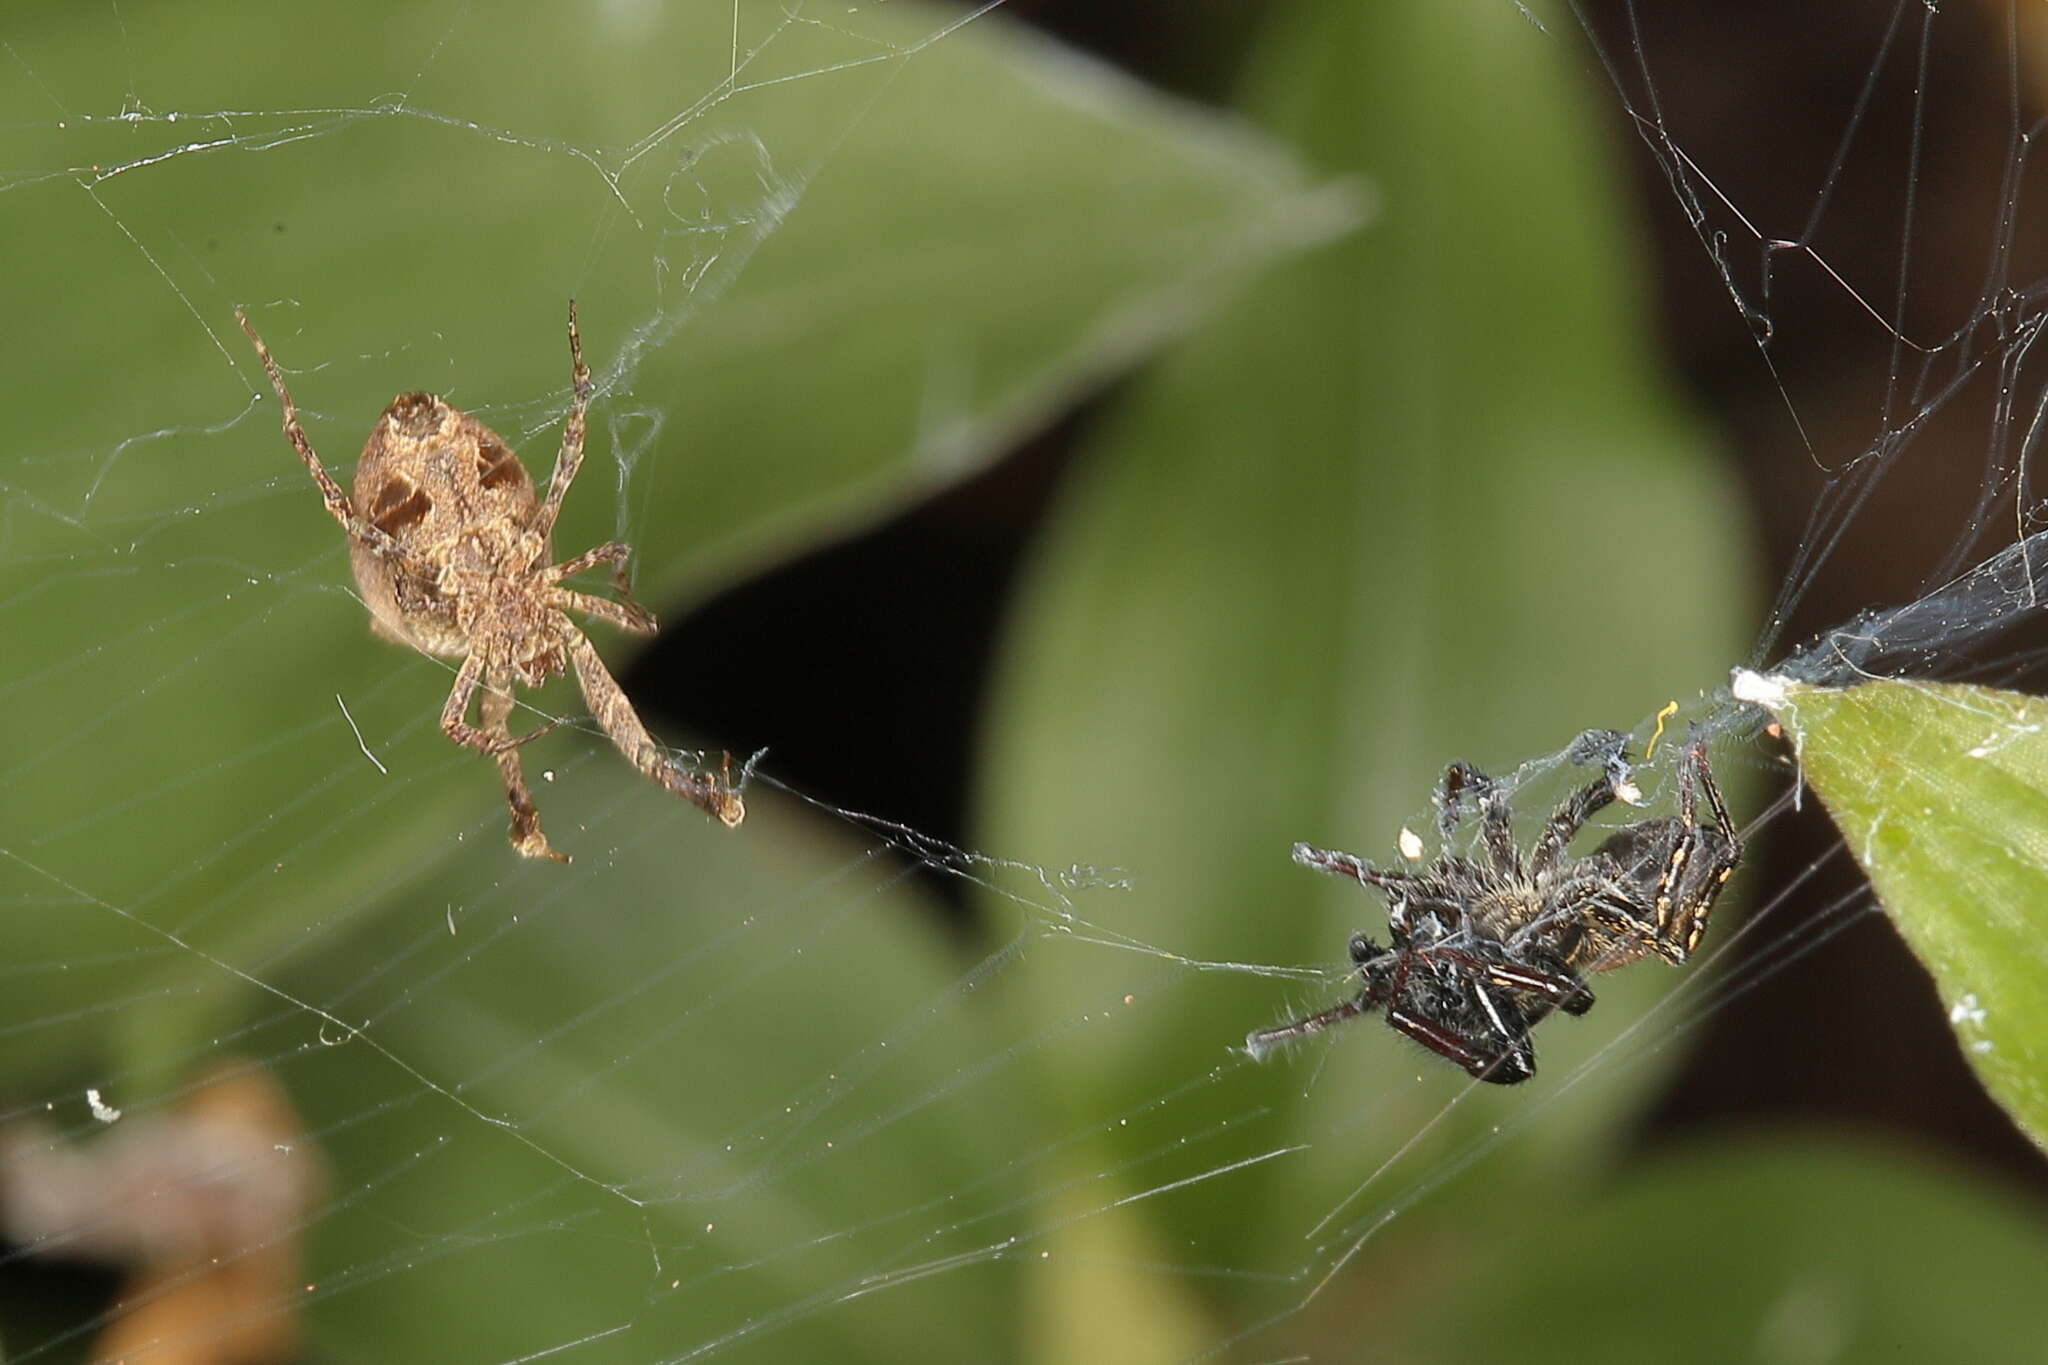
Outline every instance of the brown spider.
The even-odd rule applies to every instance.
[[[645,636],[657,630],[655,617],[630,597],[623,566],[631,550],[621,542],[606,542],[562,563],[551,563],[551,532],[582,461],[591,378],[582,358],[574,300],[567,311],[574,395],[545,501],[538,501],[530,475],[506,442],[474,417],[425,392],[402,393],[390,403],[370,435],[355,470],[352,497],[345,496],[311,449],[278,366],[240,308],[235,317],[253,344],[281,403],[284,432],[321,491],[327,511],[348,532],[353,573],[376,634],[433,655],[463,659],[439,722],[449,740],[494,757],[511,812],[510,842],[521,855],[570,861],[547,843],[521,769],[518,747],[550,730],[554,721],[515,739],[508,726],[514,683],[534,688],[572,666],[591,714],[623,755],[645,775],[732,827],[742,823],[745,806],[731,782],[729,754],[715,777],[683,769],[650,735],[589,641],[564,612],[575,611]],[[562,587],[564,579],[609,563],[619,601]],[[464,718],[481,684],[480,729]]]

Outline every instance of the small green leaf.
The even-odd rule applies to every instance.
[[[2048,699],[1975,686],[1879,681],[1840,690],[1781,683],[1761,692],[1795,741],[1805,781],[1818,793],[1908,945],[1932,973],[1965,1056],[1990,1092],[2036,1144],[2048,1149],[2048,734]]]

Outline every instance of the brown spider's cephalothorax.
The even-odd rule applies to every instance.
[[[1715,900],[1741,859],[1742,847],[1709,769],[1703,739],[1690,740],[1679,770],[1678,816],[1645,819],[1619,828],[1584,857],[1569,857],[1568,847],[1591,817],[1631,790],[1621,734],[1593,730],[1572,747],[1578,762],[1601,761],[1606,775],[1576,792],[1554,811],[1525,855],[1514,839],[1507,791],[1462,761],[1446,768],[1437,797],[1441,831],[1448,845],[1468,791],[1478,795],[1481,858],[1444,851],[1421,872],[1380,869],[1349,854],[1296,844],[1295,861],[1377,888],[1388,900],[1389,949],[1356,935],[1349,949],[1362,986],[1355,997],[1316,1014],[1249,1035],[1245,1046],[1253,1056],[1381,1008],[1390,1026],[1487,1081],[1511,1084],[1534,1075],[1533,1026],[1554,1010],[1581,1015],[1594,1004],[1579,972],[1612,970],[1653,954],[1679,965],[1699,943]],[[1717,823],[1701,823],[1696,804],[1703,793]]]
[[[610,541],[562,563],[552,563],[552,529],[583,458],[590,375],[582,359],[573,300],[568,323],[574,397],[544,502],[511,447],[481,422],[428,393],[407,393],[391,401],[367,440],[346,497],[313,452],[277,364],[240,309],[235,316],[254,346],[282,406],[284,433],[318,485],[329,514],[348,532],[353,573],[377,634],[435,656],[463,659],[440,719],[450,740],[494,757],[512,815],[509,840],[522,855],[569,861],[547,843],[521,769],[518,748],[552,726],[515,737],[509,731],[513,684],[535,687],[572,669],[594,718],[623,754],[645,775],[733,827],[743,820],[744,804],[731,782],[729,755],[716,776],[683,769],[651,736],[581,630],[565,614],[571,610],[641,635],[655,632],[656,618],[631,598],[623,567],[630,547]],[[611,566],[618,601],[563,587],[565,580],[602,564]],[[470,700],[481,686],[480,729],[466,721]]]

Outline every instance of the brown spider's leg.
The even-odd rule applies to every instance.
[[[511,735],[508,722],[514,705],[509,674],[494,669],[484,679],[480,710],[484,733],[496,746],[493,752],[511,814],[508,838],[514,848],[525,857],[542,857],[566,864],[571,857],[552,848],[541,830],[538,813],[523,776],[519,747],[554,728],[553,721],[517,739]]]
[[[682,769],[650,735],[586,637],[571,628],[566,643],[581,690],[593,716],[617,748],[643,774],[712,815],[728,827],[739,826],[745,815],[744,801],[729,783],[730,755],[725,758],[725,769],[719,776],[705,776]]]
[[[235,318],[252,343],[281,404],[283,432],[317,484],[327,511],[350,535],[395,559],[416,576],[432,582],[436,575],[405,552],[390,534],[357,516],[349,500],[315,454],[301,426],[296,408],[277,364],[242,310],[237,308]]]
[[[1376,1006],[1362,995],[1329,1008],[1275,1027],[1254,1031],[1245,1036],[1244,1051],[1256,1061],[1261,1061],[1276,1048],[1321,1032],[1333,1026],[1368,1013]]]
[[[614,587],[620,603],[633,615],[635,623],[625,627],[640,633],[652,633],[658,627],[654,614],[635,600],[623,566],[632,550],[621,542],[608,542],[549,569],[544,576],[544,581],[555,584],[602,563],[611,563]],[[583,600],[592,600],[565,589]],[[626,624],[610,617],[605,617],[619,624]],[[587,610],[579,605],[576,610]]]
[[[637,603],[622,603],[564,589],[549,589],[547,600],[549,605],[559,610],[578,612],[636,634],[651,635],[658,629],[655,618]]]
[[[537,516],[535,528],[544,539],[551,535],[563,502],[584,458],[588,401],[592,390],[591,377],[582,357],[574,299],[568,303],[568,337],[572,361],[572,405],[564,425],[562,444],[550,480],[547,496]]]
[[[547,581],[557,583],[602,563],[614,565],[616,579],[623,577],[621,566],[631,553],[630,547],[621,542],[613,541],[598,545],[548,570],[546,575]]]
[[[1301,865],[1337,875],[1349,877],[1365,885],[1386,891],[1404,892],[1426,879],[1416,874],[1379,869],[1349,853],[1333,850],[1322,850],[1303,842],[1294,844],[1291,852],[1292,860]]]
[[[509,840],[517,851],[528,857],[546,857],[565,862],[569,859],[551,849],[539,829],[537,816],[519,766],[518,745],[550,728],[514,741],[505,722],[512,706],[508,677],[493,671],[481,708],[484,729],[469,726],[463,718],[485,670],[482,655],[470,654],[460,669],[440,716],[440,729],[453,742],[491,756],[498,766],[512,818]]]
[[[494,752],[493,740],[482,731],[468,725],[464,719],[472,696],[477,689],[484,667],[481,655],[471,653],[458,671],[440,718],[440,727],[446,737],[456,744],[487,753]]]

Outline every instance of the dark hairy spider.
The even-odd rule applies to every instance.
[[[1623,735],[1589,730],[1569,751],[1576,762],[1601,762],[1606,772],[1558,805],[1526,853],[1515,842],[1507,791],[1468,763],[1454,762],[1444,773],[1436,798],[1446,849],[1422,871],[1385,870],[1345,853],[1296,844],[1292,857],[1305,866],[1355,879],[1387,897],[1390,946],[1385,949],[1361,933],[1350,941],[1350,954],[1362,986],[1354,997],[1325,1010],[1248,1036],[1245,1049],[1254,1056],[1382,1008],[1390,1026],[1490,1083],[1526,1081],[1535,1071],[1531,1029],[1554,1010],[1580,1016],[1594,1004],[1580,973],[1611,970],[1652,955],[1677,965],[1686,961],[1704,933],[1713,904],[1742,857],[1742,846],[1709,769],[1703,738],[1690,739],[1678,770],[1678,815],[1648,818],[1617,828],[1589,853],[1573,858],[1568,847],[1591,817],[1631,790]],[[1476,796],[1481,821],[1477,857],[1453,853],[1447,848],[1468,794]],[[1703,794],[1716,823],[1702,823],[1697,807]]]
[[[732,827],[743,820],[745,805],[731,781],[729,755],[714,776],[685,769],[651,737],[592,645],[565,613],[573,611],[643,636],[655,633],[656,617],[631,598],[623,566],[631,550],[619,541],[599,545],[562,563],[553,562],[550,536],[583,459],[591,376],[582,359],[574,300],[567,309],[573,399],[544,502],[519,458],[495,432],[435,395],[417,392],[398,395],[377,420],[356,466],[351,495],[345,495],[310,447],[278,365],[241,310],[235,311],[280,400],[284,433],[318,486],[328,512],[349,535],[351,566],[375,634],[432,655],[463,659],[439,721],[449,740],[494,758],[511,813],[510,842],[521,855],[570,861],[548,844],[521,770],[519,747],[551,729],[552,722],[516,738],[509,729],[514,683],[533,688],[573,668],[587,706],[612,743],[640,772]],[[617,601],[563,587],[565,580],[600,565],[611,566]],[[481,687],[480,728],[466,721],[470,703]]]

